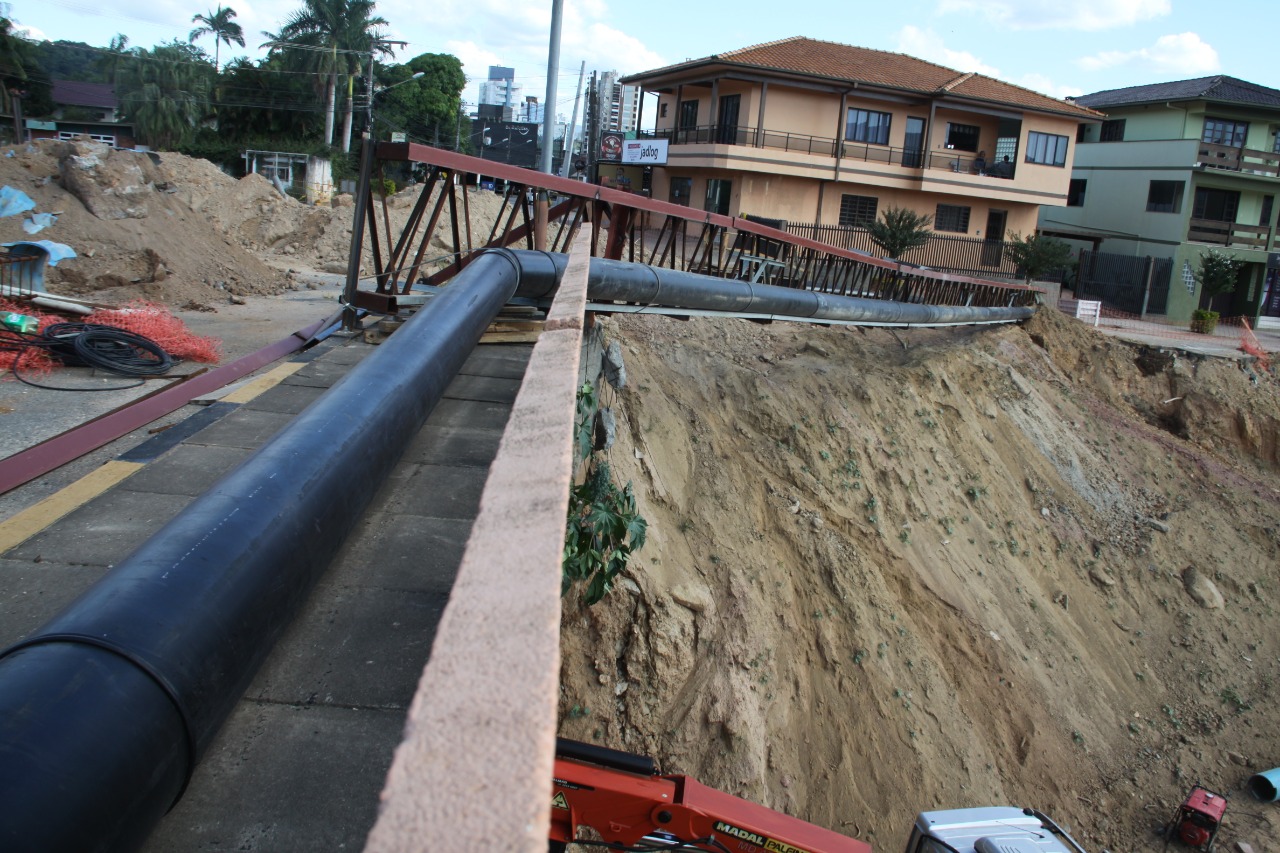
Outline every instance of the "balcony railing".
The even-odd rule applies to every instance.
[[[1265,226],[1252,226],[1231,222],[1201,219],[1191,219],[1187,239],[1191,242],[1213,243],[1218,245],[1248,248],[1266,249],[1270,243],[1271,229]]]
[[[1263,176],[1280,177],[1280,153],[1208,143],[1201,143],[1198,153],[1199,164],[1207,168],[1250,173]]]
[[[695,127],[663,129],[643,136],[670,140],[671,145],[706,144],[738,145],[787,151],[834,158],[838,155],[843,160],[879,163],[913,169],[927,168],[937,170],[983,175],[996,178],[1014,178],[1013,163],[988,163],[981,169],[974,154],[952,151],[929,153],[916,149],[907,149],[738,125],[707,125]]]

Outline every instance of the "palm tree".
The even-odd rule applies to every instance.
[[[219,6],[216,10],[206,15],[196,14],[192,19],[192,23],[199,23],[203,25],[192,30],[189,35],[189,41],[193,43],[198,38],[211,34],[215,36],[215,71],[219,67],[220,43],[227,43],[229,47],[234,43],[244,48],[245,42],[241,26],[231,21],[237,14],[232,8]]]
[[[328,145],[333,139],[337,87],[340,77],[353,78],[361,69],[364,58],[379,53],[390,54],[389,46],[381,38],[379,29],[388,24],[387,20],[371,15],[376,4],[371,0],[303,0],[303,7],[291,14],[277,35],[268,34],[270,47],[306,51],[312,55],[307,64],[313,71],[325,77],[325,140]],[[348,80],[348,98],[344,123],[344,150],[349,150],[350,136],[353,109],[352,80]]]
[[[123,34],[118,34],[111,39],[108,47],[99,57],[96,63],[98,70],[105,74],[110,81],[118,96],[120,77],[135,58],[135,53],[133,49],[128,48],[129,38]]]
[[[207,64],[207,53],[176,41],[171,44],[158,46],[151,51],[139,50],[136,55],[139,60],[129,67],[125,82],[127,93],[122,100],[122,107],[143,141],[153,147],[171,150],[191,138],[199,121],[207,114],[210,78],[212,74]]]

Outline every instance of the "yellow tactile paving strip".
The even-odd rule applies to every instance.
[[[115,460],[105,464],[86,476],[0,523],[0,554],[10,550],[43,530],[55,522],[124,480],[143,467],[146,463]],[[221,402],[244,404],[259,396],[305,366],[305,362],[287,362],[276,367],[224,397]]]

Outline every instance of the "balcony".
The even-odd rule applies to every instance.
[[[1273,178],[1280,177],[1280,153],[1208,143],[1201,143],[1198,150],[1198,164],[1204,168],[1246,173]]]
[[[652,134],[642,134],[646,138],[666,139],[673,145],[717,144],[769,149],[833,158],[838,154],[842,160],[875,163],[912,169],[927,169],[977,175],[1000,179],[1012,179],[1016,171],[1012,162],[988,163],[981,169],[974,154],[960,151],[929,152],[854,142],[747,126],[725,125],[708,125],[695,127],[661,129]]]
[[[1266,250],[1271,240],[1271,229],[1264,226],[1252,226],[1231,222],[1201,219],[1191,219],[1187,238],[1189,242],[1209,243],[1224,246]]]

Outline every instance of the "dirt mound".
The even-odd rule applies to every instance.
[[[619,416],[619,442],[608,455],[620,479],[634,481],[650,535],[620,588],[593,609],[566,598],[561,706],[562,734],[656,756],[664,767],[892,850],[903,843],[915,811],[992,803],[1035,806],[1069,824],[1090,849],[1159,851],[1155,830],[1196,780],[1236,798],[1220,845],[1241,838],[1264,850],[1280,830],[1275,810],[1250,809],[1242,785],[1251,774],[1280,764],[1276,687],[1280,654],[1273,628],[1280,541],[1280,470],[1275,451],[1280,402],[1278,377],[1222,360],[1142,350],[1046,310],[1021,328],[898,333],[650,317],[608,319],[605,332],[625,349],[630,385],[611,400]]]
[[[294,287],[291,277],[277,267],[345,273],[351,241],[352,208],[349,197],[340,196],[333,207],[313,207],[283,195],[259,174],[235,180],[207,161],[177,154],[118,151],[97,143],[42,141],[5,150],[0,158],[0,183],[28,193],[37,203],[37,212],[59,212],[58,222],[32,238],[21,231],[22,217],[0,218],[0,242],[28,239],[48,239],[70,245],[79,256],[50,269],[46,277],[50,290],[115,304],[141,298],[176,305],[225,303],[229,297],[272,294]],[[380,202],[377,209],[384,257],[389,254],[385,225],[390,221],[393,234],[400,234],[423,190],[413,186],[388,199],[385,219]],[[468,195],[473,222],[485,224],[473,239],[482,240],[503,202],[495,193],[475,190]],[[449,262],[447,210],[434,232],[424,270],[431,273]],[[366,274],[372,270],[373,250],[366,240],[363,263]]]
[[[58,221],[32,237],[22,232],[22,216],[0,219],[0,242],[44,238],[71,246],[78,255],[47,271],[48,289],[113,304],[143,298],[173,304],[227,300],[228,295],[279,293],[290,285],[287,277],[231,241],[191,207],[191,199],[223,193],[235,180],[212,178],[210,164],[175,155],[158,155],[116,150],[95,143],[43,141],[5,150],[0,158],[0,183],[27,193],[36,203],[38,212],[58,212]]]

